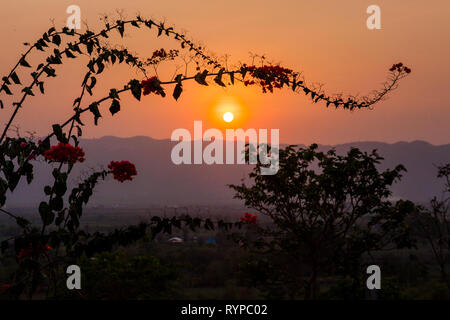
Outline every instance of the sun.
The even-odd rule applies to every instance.
[[[213,99],[211,99],[208,114],[208,119],[214,127],[222,129],[226,129],[234,127],[238,128],[244,126],[248,117],[248,113],[245,102],[238,97],[232,96],[228,94],[226,95],[217,96]]]
[[[223,120],[228,123],[231,123],[229,122],[233,121],[234,117],[233,113],[229,112],[225,112],[223,115]]]

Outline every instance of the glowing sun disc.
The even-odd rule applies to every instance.
[[[234,119],[234,115],[230,112],[227,112],[223,114],[223,117],[224,121],[229,123],[230,122]]]

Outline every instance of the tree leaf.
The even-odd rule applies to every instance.
[[[234,72],[230,72],[232,73],[229,73],[231,83],[234,85]]]
[[[22,57],[20,61],[20,65],[26,67],[31,67],[27,61],[26,61],[24,57]]]
[[[30,222],[26,219],[21,217],[17,217],[16,220],[17,225],[21,227],[21,228],[25,228],[26,226],[30,224]]]
[[[90,41],[86,43],[86,47],[89,54],[91,54],[93,50],[94,44],[94,42],[92,41]]]
[[[208,86],[208,83],[206,82],[206,78],[208,74],[208,70],[205,69],[202,73],[199,73],[194,77],[195,81],[202,85]]]
[[[52,210],[58,211],[63,209],[64,203],[62,197],[57,196],[57,197],[52,198],[50,201],[50,206]]]
[[[179,100],[178,99],[180,96],[183,90],[182,87],[181,83],[177,83],[177,84],[174,89],[173,94],[173,98],[174,96],[175,100]]]
[[[55,71],[56,70],[50,67],[46,66],[44,67],[44,71],[47,75],[47,77],[56,77]]]
[[[123,26],[119,26],[118,29],[118,30],[120,34],[122,38],[124,34],[124,26],[122,25]]]
[[[100,111],[99,113],[98,103],[94,102],[89,107],[90,112],[92,112],[94,116],[94,122],[96,126],[98,124],[98,120],[101,116]]]
[[[223,83],[222,78],[224,70],[225,69],[221,69],[217,75],[214,79],[215,82],[221,86],[225,87],[226,85]]]
[[[44,33],[42,37],[42,40],[48,42],[50,42],[50,40],[47,33]]]
[[[12,95],[11,91],[10,91],[8,86],[4,84],[2,86],[2,90],[6,92],[6,94],[11,95]]]
[[[74,56],[73,53],[69,50],[67,49],[65,52],[65,53],[68,58],[75,58],[75,54]]]
[[[57,44],[55,45],[59,46],[61,42],[61,37],[58,35],[54,35],[52,38],[52,43]]]
[[[41,93],[44,94],[44,82],[39,82],[39,88]]]
[[[91,77],[90,80],[91,78],[91,82],[89,86],[90,89],[94,88],[94,85],[95,87],[97,81],[95,77]]]
[[[65,142],[65,140],[61,126],[58,124],[54,124],[53,126],[52,124],[53,132],[57,138],[59,142]]]
[[[49,205],[45,202],[41,202],[39,206],[39,211],[41,218],[42,221],[44,225],[48,225],[52,223],[54,218],[54,214],[51,209]]]
[[[29,95],[34,96],[34,94],[30,87],[26,87],[22,89],[22,92],[24,92]]]
[[[134,97],[139,101],[140,101],[141,95],[141,90],[142,92],[141,86],[139,81],[135,79],[134,79],[130,81],[129,84],[131,88],[131,91]]]
[[[97,74],[101,74],[99,73],[103,72],[105,66],[104,65],[101,61],[98,61],[97,64],[98,67]]]
[[[52,189],[51,187],[47,185],[47,186],[44,187],[44,192],[46,195],[50,195],[52,193]]]
[[[115,98],[112,102],[111,106],[110,106],[109,110],[111,113],[113,115],[120,111],[120,102],[117,100]]]
[[[20,80],[16,73],[17,72],[13,72],[11,75],[11,78],[15,84],[21,84]]]

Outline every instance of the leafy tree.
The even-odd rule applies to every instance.
[[[435,259],[439,267],[441,278],[445,285],[450,289],[450,279],[448,273],[448,267],[450,259],[450,164],[438,166],[438,172],[437,177],[444,180],[444,188],[440,199],[436,196],[431,200],[428,208],[422,207],[417,210],[414,221],[422,236],[424,236],[431,248]]]
[[[236,191],[235,197],[244,200],[245,205],[268,217],[273,224],[268,226],[258,225],[257,230],[261,238],[252,246],[258,251],[274,252],[281,256],[285,256],[290,263],[277,265],[286,273],[282,276],[297,284],[289,289],[289,295],[293,298],[301,286],[305,291],[305,298],[316,298],[319,292],[318,277],[320,273],[325,271],[353,276],[356,280],[361,272],[361,258],[363,254],[376,250],[392,248],[409,247],[414,245],[409,236],[409,228],[405,221],[407,214],[414,210],[414,204],[408,201],[398,201],[394,203],[389,199],[391,192],[389,188],[393,183],[401,178],[401,173],[405,170],[402,165],[380,172],[377,167],[382,159],[375,150],[368,154],[353,147],[346,155],[339,155],[333,150],[322,152],[317,150],[318,146],[314,144],[307,148],[297,148],[290,146],[280,150],[280,169],[276,175],[261,175],[261,168],[266,165],[258,163],[249,175],[250,182],[229,186]],[[305,281],[302,273],[309,275]]]

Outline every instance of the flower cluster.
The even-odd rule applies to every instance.
[[[44,154],[45,158],[50,161],[57,162],[65,163],[69,163],[73,164],[77,162],[83,162],[87,159],[84,158],[85,153],[81,148],[77,146],[75,147],[70,144],[65,144],[61,142],[57,145],[51,147],[51,149],[45,151]]]
[[[153,58],[157,57],[164,58],[167,56],[167,52],[163,49],[165,48],[162,48],[153,52],[152,57]]]
[[[33,151],[32,153],[28,155],[27,160],[28,161],[35,160],[36,158],[36,153]]]
[[[143,95],[147,95],[151,93],[153,93],[157,95],[160,95],[164,97],[165,95],[163,88],[162,88],[158,79],[156,76],[154,76],[150,78],[141,82],[141,86],[143,89]]]
[[[1,293],[9,289],[11,286],[10,284],[2,284],[4,285],[0,285],[0,293]]]
[[[249,213],[245,211],[244,216],[245,217],[241,217],[240,220],[249,224],[256,225],[257,216]]]
[[[394,64],[389,70],[389,71],[393,71],[404,72],[408,74],[411,72],[411,69],[403,65],[403,63],[396,63],[398,64]]]
[[[36,155],[37,155],[35,150],[35,144],[32,142],[21,141],[19,145],[22,152],[26,157],[27,161],[30,161],[36,159]]]
[[[134,164],[128,161],[111,161],[108,167],[113,175],[115,180],[122,182],[126,180],[130,180],[131,182],[133,176],[137,175],[137,173],[136,168]]]
[[[146,65],[155,65],[165,60],[174,60],[178,55],[179,51],[177,50],[169,50],[169,52],[166,52],[164,48],[160,48],[162,49],[156,50],[154,51],[151,57],[147,59]]]
[[[18,260],[19,261],[20,261],[25,258],[31,257],[33,255],[39,255],[43,253],[51,250],[52,248],[47,244],[43,246],[39,243],[36,245],[34,246],[31,242],[28,249],[21,249],[17,258]]]
[[[245,86],[251,85],[259,83],[261,85],[263,93],[270,91],[272,94],[274,88],[281,88],[285,84],[289,84],[289,77],[293,72],[292,70],[278,66],[269,65],[265,65],[261,67],[251,66],[246,67],[251,76],[258,80],[247,80],[243,82]]]

